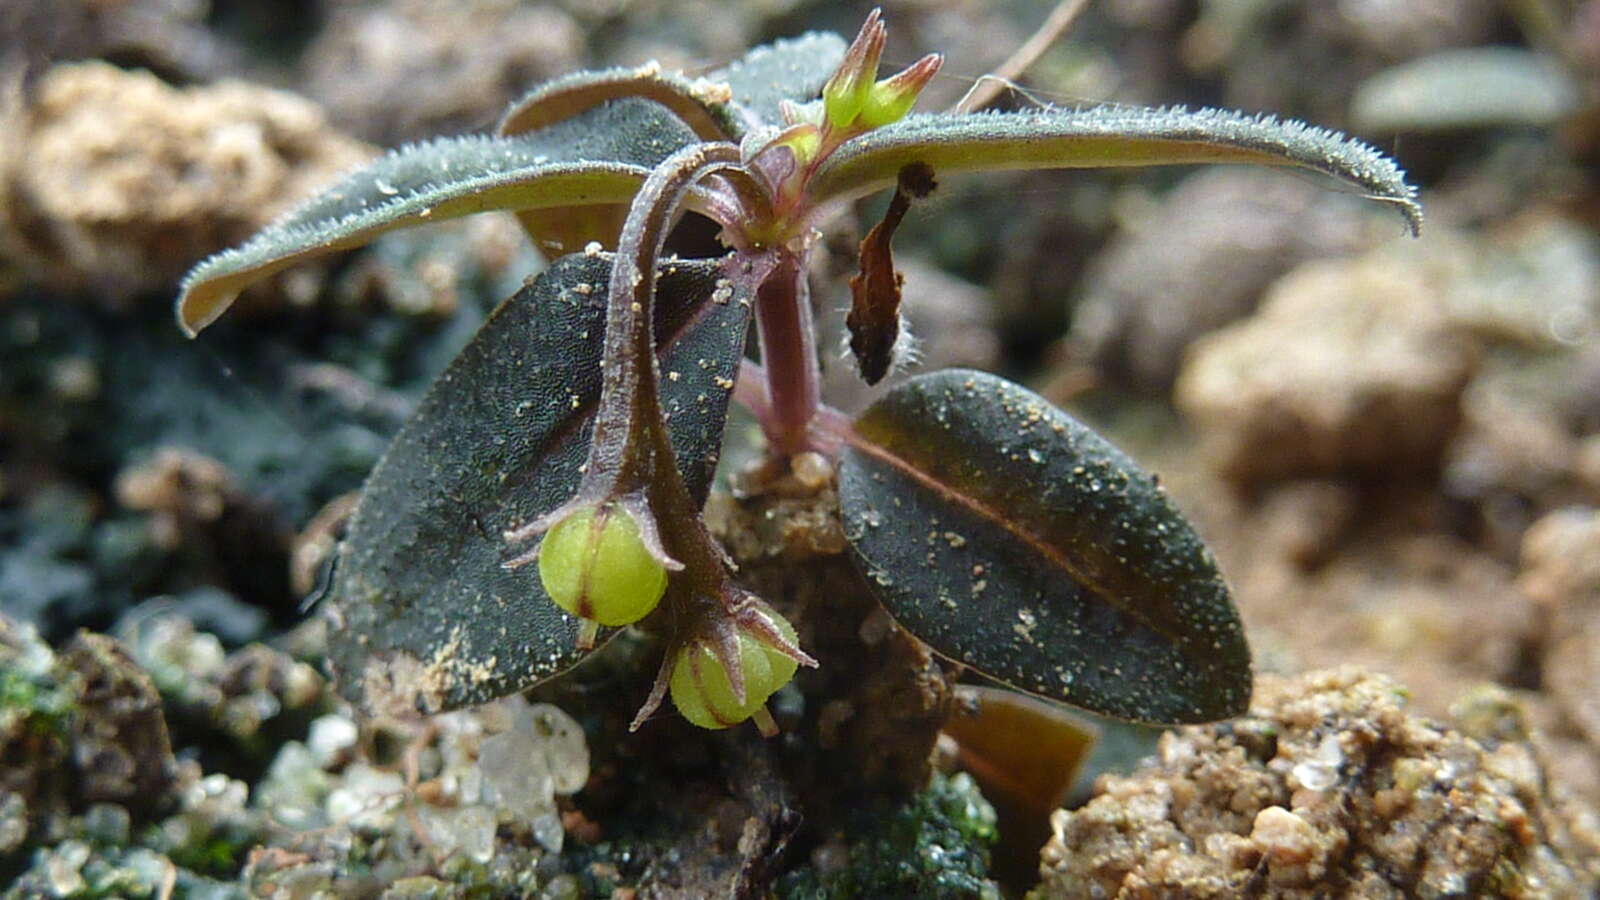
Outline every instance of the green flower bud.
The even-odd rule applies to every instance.
[[[612,505],[580,510],[559,522],[545,534],[539,557],[539,573],[546,592],[558,606],[577,617],[613,627],[631,624],[648,615],[658,605],[667,585],[667,573],[661,564],[650,554],[640,536],[638,525],[630,514]]]
[[[721,729],[737,724],[753,716],[765,717],[764,704],[772,694],[792,679],[797,669],[797,662],[791,657],[741,629],[738,635],[738,662],[744,682],[745,696],[743,703],[738,700],[723,662],[709,643],[696,642],[680,651],[670,679],[670,689],[673,702],[683,716],[694,724],[707,729]],[[795,631],[788,621],[763,604],[760,610],[790,643],[795,643]]]
[[[878,10],[873,9],[833,74],[822,89],[822,101],[827,120],[834,128],[845,129],[852,124],[866,101],[868,93],[875,82],[886,35]]]
[[[915,103],[920,94],[942,65],[942,56],[930,53],[911,66],[892,77],[875,83],[868,91],[858,117],[859,124],[870,129],[893,123],[905,117]]]

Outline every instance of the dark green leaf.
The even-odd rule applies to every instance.
[[[1152,477],[1093,431],[1032,393],[995,376],[952,369],[913,379],[893,390],[860,417],[842,455],[839,491],[847,536],[894,619],[938,652],[1014,687],[1116,717],[1162,723],[1208,721],[1244,712],[1252,689],[1249,655],[1239,620],[1211,554]]]
[[[919,162],[929,164],[939,176],[963,172],[1011,169],[1073,168],[1208,163],[1245,163],[1302,167],[1338,179],[1400,209],[1414,234],[1421,226],[1421,212],[1411,188],[1394,162],[1358,140],[1299,122],[1213,109],[1097,107],[1088,109],[914,116],[875,130],[847,143],[821,165],[809,188],[818,202],[858,196],[892,186],[903,166]]]
[[[431,389],[370,477],[341,549],[329,610],[332,628],[330,656],[344,695],[378,712],[437,711],[503,696],[561,672],[584,658],[574,647],[579,624],[547,599],[534,565],[507,571],[500,563],[511,554],[501,535],[567,501],[579,482],[600,387],[600,366],[610,255],[574,255],[565,258],[500,307]],[[695,497],[704,500],[715,464],[732,386],[741,358],[752,290],[737,279],[725,280],[723,261],[665,263],[657,288],[657,333],[662,352],[662,400],[680,467]]]
[[[747,129],[760,125],[781,125],[780,103],[785,100],[801,104],[818,98],[822,88],[844,55],[846,42],[834,33],[811,32],[792,39],[780,40],[752,50],[741,60],[711,74],[709,79],[726,81],[732,90],[733,102],[744,110],[751,121],[745,123]]]
[[[657,103],[627,98],[531,134],[508,138],[476,137],[439,139],[398,149],[343,178],[241,246],[212,256],[198,265],[185,277],[177,308],[180,323],[191,336],[220,316],[244,287],[286,267],[322,254],[365,245],[385,231],[497,209],[517,210],[629,201],[651,168],[695,136]]]

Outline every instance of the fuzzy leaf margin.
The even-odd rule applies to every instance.
[[[191,338],[222,315],[244,288],[281,270],[322,255],[363,246],[387,231],[494,210],[517,211],[536,240],[543,229],[534,211],[548,208],[557,219],[571,218],[568,211],[583,207],[625,207],[652,167],[685,144],[721,132],[733,133],[777,121],[779,101],[813,98],[843,53],[844,43],[836,34],[813,33],[754,49],[742,59],[697,81],[649,67],[578,73],[544,84],[513,104],[500,123],[500,135],[437,139],[399,148],[331,184],[238,247],[222,251],[197,264],[183,279],[175,310],[180,327]],[[719,104],[721,81],[729,88],[729,104]]]
[[[1074,110],[915,115],[870,132],[845,144],[820,166],[809,187],[817,203],[854,198],[892,186],[900,170],[913,163],[929,164],[938,175],[1013,169],[1086,168],[1213,163],[1246,163],[1309,169],[1358,188],[1374,200],[1395,206],[1415,235],[1423,222],[1415,191],[1395,162],[1365,143],[1330,130],[1296,121],[1216,109],[1152,108],[1109,106]]]
[[[243,288],[273,273],[316,256],[364,245],[386,231],[488,211],[599,203],[626,203],[654,165],[694,137],[690,130],[653,102],[631,99],[606,105],[579,119],[567,120],[525,136],[444,138],[400,148],[342,178],[237,248],[226,250],[201,262],[184,278],[176,308],[179,324],[190,337],[221,316]]]

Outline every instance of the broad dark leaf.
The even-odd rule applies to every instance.
[[[317,256],[366,244],[386,231],[493,210],[519,210],[628,202],[653,166],[695,137],[689,129],[654,102],[627,98],[531,134],[508,137],[445,138],[400,148],[343,178],[243,244],[202,261],[185,278],[177,305],[179,323],[191,336],[220,316],[243,288],[279,270]]]
[[[569,500],[579,481],[598,395],[609,255],[574,255],[563,258],[499,309],[433,386],[371,475],[342,546],[328,612],[332,627],[330,657],[344,695],[376,712],[433,712],[502,696],[559,673],[587,655],[574,649],[579,621],[558,609],[544,594],[535,565],[509,572],[500,565],[511,553],[500,535]],[[727,280],[720,260],[664,263],[658,286],[657,336],[662,350],[662,400],[680,467],[694,495],[704,499],[715,466],[731,389],[741,359],[752,291],[737,278]]]
[[[964,172],[1016,169],[1082,168],[1211,163],[1242,163],[1300,167],[1352,185],[1374,199],[1397,207],[1414,234],[1421,226],[1421,210],[1396,163],[1364,143],[1332,131],[1294,121],[1214,109],[1098,107],[1021,112],[915,115],[851,140],[821,165],[809,189],[818,202],[855,197],[893,185],[902,167],[919,162],[931,166],[938,177]]]
[[[938,652],[1016,688],[1120,718],[1163,723],[1207,721],[1243,713],[1251,692],[1250,656],[1236,611],[1210,552],[1152,477],[1093,431],[1030,392],[993,375],[952,369],[919,377],[896,388],[861,415],[842,455],[839,491],[847,536],[894,619]]]

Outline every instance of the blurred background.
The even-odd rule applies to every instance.
[[[1005,373],[1087,418],[1157,473],[1202,529],[1234,587],[1262,671],[1289,673],[1352,662],[1396,678],[1422,713],[1442,716],[1478,686],[1497,685],[1539,730],[1550,779],[1594,815],[1600,796],[1600,200],[1600,1],[1573,0],[1099,0],[993,104],[1002,108],[1167,104],[1221,106],[1300,119],[1353,134],[1394,156],[1420,189],[1428,224],[1411,240],[1392,211],[1297,174],[1236,168],[1086,171],[954,177],[912,212],[896,246],[924,370],[961,364]],[[58,648],[83,626],[139,643],[141,623],[176,614],[193,628],[134,654],[183,681],[186,663],[159,655],[210,637],[220,654],[274,640],[278,707],[230,751],[239,772],[261,771],[274,733],[303,733],[284,694],[303,597],[315,592],[339,514],[421,392],[492,307],[543,265],[509,217],[488,217],[387,236],[369,248],[292,270],[255,289],[200,342],[182,340],[170,312],[178,278],[199,258],[239,242],[321,184],[388,147],[432,136],[485,131],[530,85],[574,69],[660,60],[665,67],[707,72],[765,41],[815,28],[853,34],[872,3],[418,0],[6,0],[0,7],[0,610]],[[1040,27],[1053,4],[1002,0],[885,2],[891,70],[933,50],[947,57],[921,108],[951,106]],[[875,197],[832,226],[812,286],[835,348],[856,241],[883,208]],[[871,397],[830,348],[829,399],[849,411]]]

